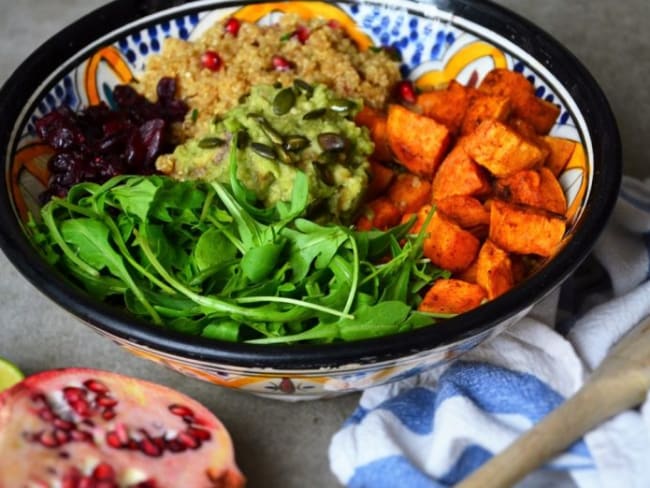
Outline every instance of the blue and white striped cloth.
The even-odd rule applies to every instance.
[[[453,486],[578,390],[584,379],[602,360],[611,346],[630,328],[650,313],[650,182],[624,177],[621,192],[611,220],[595,247],[591,265],[582,267],[561,289],[536,306],[525,319],[491,341],[480,346],[447,368],[365,391],[356,410],[332,439],[329,452],[331,469],[342,484],[350,488],[430,488]],[[588,434],[555,460],[523,481],[520,486],[587,487],[650,487],[650,400],[639,409],[620,414]]]

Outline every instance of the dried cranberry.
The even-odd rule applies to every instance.
[[[414,84],[409,80],[403,80],[398,82],[396,86],[396,93],[399,99],[404,102],[411,104],[416,103],[417,99],[417,94]]]
[[[235,18],[231,17],[226,22],[224,27],[226,31],[226,32],[230,33],[233,37],[237,37],[241,24],[239,20]]]
[[[201,56],[201,63],[203,67],[212,71],[219,71],[221,68],[223,63],[221,58],[217,52],[210,50],[206,50]]]
[[[163,77],[157,85],[157,95],[159,100],[172,100],[176,93],[177,86],[175,78],[171,77]]]
[[[136,92],[134,88],[128,85],[119,85],[114,88],[113,95],[115,101],[118,106],[122,108],[127,108],[135,105],[138,103],[140,95]]]

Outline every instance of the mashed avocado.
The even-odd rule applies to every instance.
[[[207,134],[190,140],[177,147],[173,154],[159,159],[157,166],[159,170],[181,180],[194,179],[229,183],[229,165],[228,156],[233,135],[237,134],[238,143],[237,160],[237,177],[266,207],[291,199],[294,179],[299,170],[309,177],[310,210],[314,213],[344,222],[349,221],[356,211],[367,187],[369,166],[368,159],[374,148],[366,129],[356,125],[352,119],[361,107],[360,101],[339,98],[323,85],[312,86],[297,80],[294,86],[277,88],[269,85],[255,86],[245,100],[219,120],[215,120]]]

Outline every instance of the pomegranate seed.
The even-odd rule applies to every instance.
[[[69,401],[70,407],[81,417],[87,417],[91,416],[92,412],[89,403],[84,399],[78,399],[80,400]]]
[[[99,405],[103,407],[111,408],[117,405],[119,401],[114,398],[108,396],[102,395],[103,396],[98,396],[95,400],[98,406]]]
[[[405,102],[412,104],[416,103],[417,97],[416,91],[413,83],[409,80],[401,80],[397,85],[397,93],[400,99]]]
[[[295,34],[298,40],[301,44],[305,44],[308,39],[310,35],[310,31],[309,30],[306,26],[301,25],[296,28]]]
[[[78,430],[73,430],[70,432],[70,436],[72,440],[80,442],[92,442],[93,438],[92,434],[86,431]]]
[[[55,419],[55,415],[52,410],[48,407],[41,408],[38,412],[39,417],[43,420],[47,422],[51,422]]]
[[[338,29],[342,26],[341,25],[337,20],[331,19],[327,22],[327,24],[328,26],[333,29]]]
[[[220,70],[223,64],[221,58],[218,53],[214,51],[209,50],[204,52],[201,56],[201,63],[203,67],[207,69],[215,72]]]
[[[91,476],[93,480],[100,481],[111,481],[115,479],[115,472],[111,465],[107,463],[103,462],[96,466],[92,472]]]
[[[141,451],[148,456],[153,457],[158,457],[162,455],[162,450],[153,442],[148,438],[144,438],[140,441],[139,446]]]
[[[241,26],[241,24],[239,20],[235,18],[232,17],[227,20],[225,24],[225,28],[226,32],[227,32],[233,36],[236,37],[238,33]]]
[[[177,453],[182,452],[186,450],[186,448],[181,442],[176,439],[172,439],[166,443],[166,449],[171,452],[173,453]]]
[[[272,58],[272,64],[276,71],[287,71],[291,69],[292,67],[292,63],[285,58],[281,56],[275,54]]]
[[[61,445],[66,443],[70,441],[70,435],[67,431],[58,429],[57,428],[54,432],[54,436],[59,445]]]
[[[68,430],[72,430],[75,426],[76,425],[72,422],[67,421],[58,417],[57,417],[53,419],[53,424],[56,428],[68,431]]]
[[[137,450],[139,449],[139,445],[138,444],[134,439],[130,439],[127,445],[126,446],[127,449],[132,450]]]
[[[77,488],[80,480],[82,477],[82,473],[78,468],[74,467],[70,467],[63,475],[62,484],[62,488]]]
[[[193,449],[200,447],[201,443],[200,439],[195,438],[186,432],[180,432],[177,436],[177,440],[183,445],[188,448]]]
[[[115,483],[117,482],[111,480],[107,481],[101,480],[103,481],[95,481],[93,485],[91,486],[94,488],[119,488],[119,485]]]
[[[80,400],[84,400],[86,396],[86,391],[80,388],[74,387],[65,387],[63,390],[64,397],[68,403],[75,402]]]
[[[114,431],[110,431],[106,433],[106,442],[109,446],[117,449],[122,447],[122,443],[119,438],[117,433]]]
[[[102,394],[109,392],[108,387],[103,383],[97,380],[91,379],[83,383],[86,388],[91,391],[95,393]]]
[[[188,407],[182,405],[174,404],[169,406],[169,409],[171,413],[177,416],[184,417],[194,417],[194,412]]]
[[[112,410],[108,409],[103,412],[102,413],[102,417],[103,419],[108,421],[113,420],[116,416],[117,414]]]
[[[185,431],[193,437],[199,439],[203,441],[207,441],[211,439],[211,435],[209,431],[197,428],[189,428]]]
[[[51,448],[59,447],[59,442],[53,432],[46,431],[42,433],[38,436],[38,440],[42,445],[46,447]]]
[[[77,488],[94,488],[95,483],[94,482],[91,478],[87,477],[83,477],[79,482],[77,486]]]

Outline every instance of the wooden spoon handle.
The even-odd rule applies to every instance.
[[[485,488],[510,487],[562,451],[593,428],[617,413],[633,407],[643,402],[650,387],[650,317],[640,324],[614,348],[588,381],[579,391],[499,454],[493,458],[459,484],[456,488]]]

